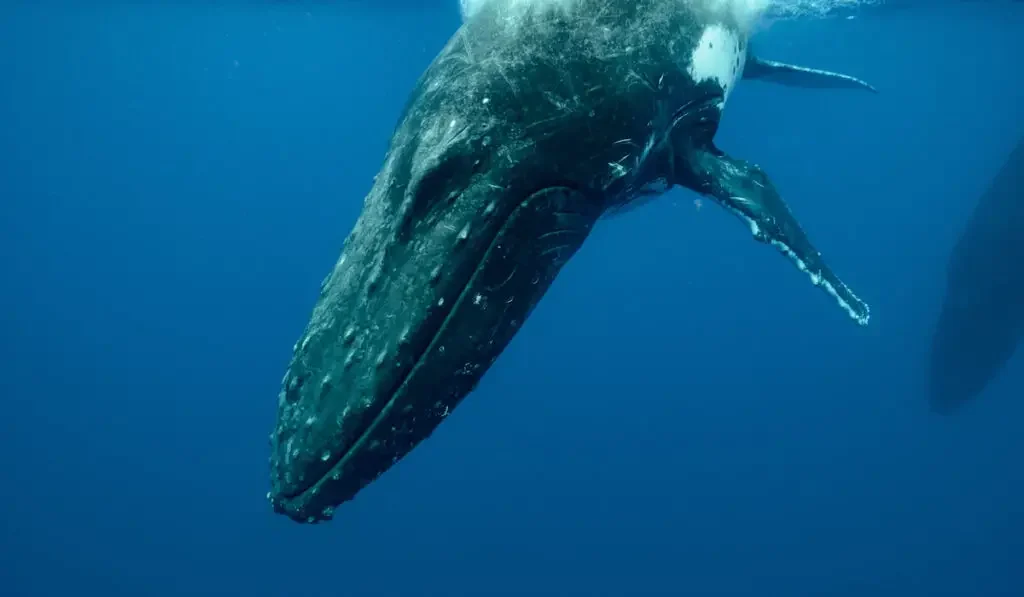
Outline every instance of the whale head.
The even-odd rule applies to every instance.
[[[295,346],[280,390],[276,424],[271,435],[271,501],[275,510],[303,523],[329,519],[337,506],[348,500],[427,438],[472,389],[514,336],[564,264],[583,243],[604,207],[571,175],[533,157],[559,148],[537,151],[536,142],[481,116],[442,85],[433,93],[428,79],[410,104],[392,138],[390,150],[333,270],[324,281],[310,320]],[[478,97],[475,103],[485,109],[487,102]]]
[[[615,11],[605,11],[602,3],[574,3],[578,12],[503,12],[498,4],[488,4],[456,33],[420,79],[393,134],[389,151],[337,262],[325,280],[308,324],[296,344],[279,393],[276,423],[271,436],[271,501],[275,510],[303,523],[324,520],[428,437],[474,387],[507,346],[567,262],[581,246],[600,217],[608,211],[676,183],[677,164],[685,155],[671,150],[675,143],[686,147],[714,133],[724,99],[721,80],[735,81],[742,63],[736,40],[722,35],[702,37],[704,18],[666,2],[624,2]],[[724,61],[710,46],[723,50],[726,40],[736,46]],[[687,57],[705,45],[700,65]],[[674,34],[679,44],[660,43]]]

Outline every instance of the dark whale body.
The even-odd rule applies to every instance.
[[[1024,333],[1024,138],[1022,138],[977,204],[948,260],[946,293],[931,343],[928,380],[928,394],[931,407],[937,413],[953,413],[981,393],[1012,357]]]
[[[393,134],[387,156],[336,265],[324,281],[309,323],[296,345],[280,392],[277,422],[271,437],[271,502],[275,510],[303,523],[324,520],[423,441],[475,386],[514,335],[602,215],[678,184],[713,198],[748,224],[755,238],[778,248],[860,324],[867,324],[869,310],[826,265],[763,171],[718,149],[713,142],[727,96],[746,68],[751,76],[793,85],[868,88],[863,82],[837,74],[760,60],[747,56],[747,34],[732,14],[699,9],[700,3],[675,0],[576,0],[571,11],[493,0],[461,26],[419,80]]]

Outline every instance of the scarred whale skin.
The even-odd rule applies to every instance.
[[[387,156],[332,272],[325,278],[311,318],[295,346],[279,395],[277,421],[271,436],[271,490],[268,496],[275,510],[298,522],[330,520],[335,511],[426,439],[478,383],[602,215],[678,185],[710,197],[737,216],[758,240],[776,248],[859,324],[867,324],[869,308],[831,271],[761,168],[719,150],[713,140],[727,99],[748,65],[748,35],[733,13],[711,11],[695,0],[573,0],[571,11],[530,9],[530,0],[492,0],[461,26],[419,80],[394,131]],[[751,76],[803,87],[818,87],[827,78],[832,86],[870,88],[851,77],[773,62],[756,62]]]
[[[948,260],[946,293],[931,341],[928,381],[928,397],[932,410],[941,413],[952,413],[979,395],[1002,370],[1015,352],[1024,332],[1024,137],[1022,137],[975,207]]]

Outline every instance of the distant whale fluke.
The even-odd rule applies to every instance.
[[[1024,334],[1024,138],[1022,138],[975,208],[970,220],[953,250],[948,263],[946,295],[934,332],[931,346],[928,379],[930,405],[935,412],[950,413],[980,394],[1011,358]]]

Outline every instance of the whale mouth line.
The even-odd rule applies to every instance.
[[[476,264],[473,268],[459,284],[460,288],[456,299],[450,302],[435,330],[422,343],[417,356],[408,370],[394,387],[387,399],[379,408],[371,420],[348,446],[331,459],[326,471],[302,489],[287,495],[282,495],[282,499],[299,501],[318,491],[325,482],[338,479],[348,460],[361,450],[369,438],[394,407],[397,400],[402,397],[406,388],[415,375],[422,367],[453,318],[463,305],[466,296],[476,275],[483,270],[488,256],[505,229],[513,219],[514,214],[527,203],[532,195],[528,194],[523,199],[516,203],[491,236],[490,241],[482,247]]]
[[[336,510],[394,466],[434,432],[465,397],[469,395],[512,340],[565,265],[580,248],[607,207],[600,197],[572,182],[545,180],[531,190],[502,188],[501,196],[475,197],[501,206],[480,219],[474,210],[464,210],[461,222],[476,225],[477,233],[449,244],[450,237],[431,228],[434,245],[429,252],[413,252],[396,267],[395,294],[414,297],[425,294],[426,303],[411,303],[401,321],[388,325],[410,327],[402,371],[394,371],[387,380],[379,378],[371,394],[359,393],[372,399],[342,438],[331,429],[306,447],[323,452],[280,452],[289,447],[277,442],[276,480],[269,498],[275,510],[298,522],[312,523],[333,519]],[[450,274],[438,281],[432,273],[438,263],[449,268]],[[297,474],[303,482],[301,488],[287,482]],[[438,301],[439,293],[453,300]]]

